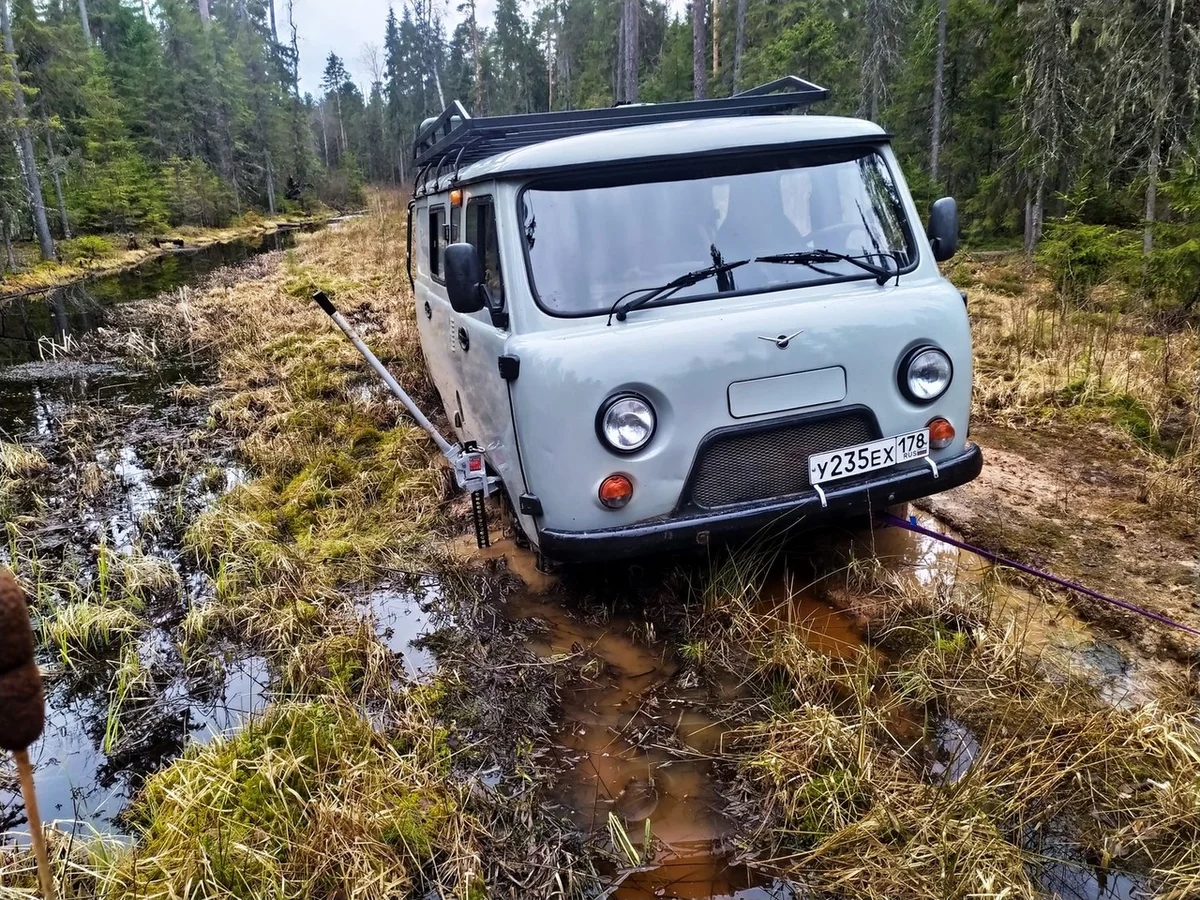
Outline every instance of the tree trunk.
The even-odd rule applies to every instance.
[[[0,197],[0,226],[3,230],[3,240],[5,251],[5,257],[8,271],[16,271],[17,265],[13,250],[11,239],[11,220],[10,211],[7,201]]]
[[[720,11],[721,0],[712,0],[712,34],[711,38],[712,50],[712,76],[715,80],[718,75],[720,54],[719,53]]]
[[[325,109],[323,105],[320,112],[321,124],[324,164],[328,170],[330,164],[327,118]]]
[[[622,79],[624,85],[623,98],[626,102],[635,103],[639,101],[639,58],[640,40],[639,36],[640,14],[640,0],[624,0],[624,18],[622,35],[624,51]]]
[[[78,6],[82,29],[86,40],[89,45],[92,43],[92,35],[87,5],[87,0],[78,0]]]
[[[1027,189],[1025,201],[1024,220],[1024,248],[1027,261],[1032,261],[1034,246],[1033,206],[1032,193]]]
[[[335,100],[338,119],[340,138],[339,160],[345,152],[347,148],[347,141],[340,99],[341,86],[338,86],[335,96]]]
[[[732,93],[737,94],[740,88],[741,67],[745,41],[745,21],[747,0],[737,0],[734,56],[732,82]]]
[[[628,0],[621,0],[620,9],[620,17],[618,23],[616,67],[614,73],[614,99],[617,104],[625,103],[625,86],[626,82],[625,75],[627,50],[626,45],[627,36]]]
[[[939,0],[938,23],[938,37],[933,99],[930,168],[931,181],[937,186],[939,179],[939,162],[943,106],[945,60],[948,12],[948,0]]]
[[[1148,255],[1153,249],[1153,227],[1156,220],[1157,190],[1161,167],[1163,135],[1171,91],[1172,73],[1170,49],[1172,40],[1174,0],[1164,0],[1164,17],[1159,50],[1159,74],[1158,95],[1155,99],[1150,150],[1148,157],[1143,242],[1143,252]]]
[[[63,239],[68,240],[72,237],[65,201],[60,173],[55,162],[55,153],[50,125],[43,104],[42,111],[42,116],[45,132],[50,168],[56,196],[60,221],[60,225]]]
[[[268,6],[270,27],[273,43],[278,45],[278,35],[276,13],[275,0],[268,0]]]
[[[274,183],[274,173],[271,155],[269,149],[265,151],[265,165],[266,183],[269,214],[273,216],[276,214],[276,199]]]
[[[7,0],[0,0],[0,27],[3,31],[3,46],[9,62],[10,73],[13,81],[12,96],[19,139],[17,153],[29,197],[35,232],[39,242],[42,259],[49,260],[55,259],[55,246],[50,233],[33,145],[28,125],[24,95],[18,71]]]
[[[201,21],[206,23],[210,20],[211,16],[209,2],[209,0],[199,0],[199,14]]]
[[[484,114],[482,62],[480,41],[475,0],[470,0],[469,4],[473,62],[473,83],[474,115],[479,116]]]
[[[1041,237],[1044,211],[1044,175],[1039,177],[1034,194],[1032,206],[1029,215],[1029,224],[1030,230],[1027,247],[1027,258],[1031,261]]]
[[[705,5],[703,0],[692,0],[693,50],[693,71],[694,99],[705,99],[707,95],[707,80],[705,19]]]

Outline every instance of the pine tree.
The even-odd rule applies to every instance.
[[[3,44],[12,81],[7,87],[14,109],[17,134],[16,149],[23,176],[28,192],[28,198],[40,251],[43,259],[50,260],[55,258],[55,246],[50,231],[45,209],[40,176],[29,127],[23,87],[18,69],[7,0],[0,0],[0,28],[3,32]]]

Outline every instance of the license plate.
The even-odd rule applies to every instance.
[[[909,433],[881,439],[867,443],[809,456],[809,479],[811,484],[819,484],[883,469],[911,460],[926,457],[929,453],[929,433],[927,428]]]

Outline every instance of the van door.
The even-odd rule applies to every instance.
[[[455,338],[465,435],[487,453],[489,462],[503,479],[515,508],[524,486],[519,460],[508,385],[500,374],[500,357],[504,355],[509,335],[504,275],[501,265],[495,205],[491,195],[477,192],[466,199],[462,222],[461,240],[471,244],[479,255],[484,275],[484,282],[495,306],[503,310],[503,315],[495,319],[487,308],[472,315],[453,314],[457,325]]]
[[[415,239],[413,244],[416,260],[414,283],[416,314],[422,346],[431,377],[442,399],[447,418],[461,437],[462,416],[459,400],[462,393],[460,380],[461,374],[456,361],[457,352],[456,327],[444,284],[444,253],[449,235],[447,203],[436,195],[414,209]]]

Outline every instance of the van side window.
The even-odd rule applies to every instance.
[[[429,271],[429,249],[427,221],[424,210],[419,210],[414,217],[414,225],[416,232],[413,243],[414,250],[416,257],[416,269],[419,275],[427,275]]]
[[[429,209],[428,248],[428,255],[431,275],[436,279],[441,280],[443,271],[442,265],[444,252],[443,229],[443,224],[445,220],[445,211],[443,206],[432,207],[432,205]]]
[[[504,292],[495,220],[495,208],[490,197],[469,200],[466,215],[466,227],[465,240],[473,246],[479,255],[484,271],[485,282],[493,298],[503,304]]]

